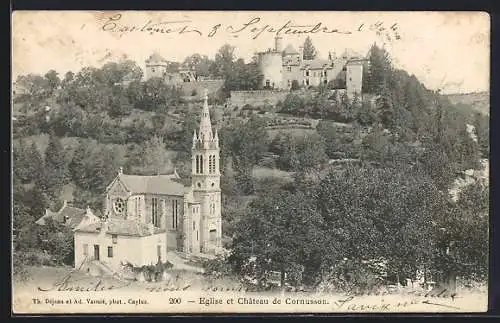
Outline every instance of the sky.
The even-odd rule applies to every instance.
[[[482,91],[489,91],[490,75],[490,19],[488,14],[480,12],[332,12],[296,11],[292,12],[200,11],[112,11],[16,11],[12,19],[12,75],[14,80],[19,74],[46,72],[53,68],[62,75],[68,71],[76,72],[85,66],[100,66],[109,61],[117,61],[126,57],[135,61],[143,68],[145,59],[156,50],[167,60],[180,61],[194,53],[206,55],[213,59],[218,49],[227,42],[236,47],[235,55],[249,61],[254,53],[274,46],[274,39],[277,33],[282,38],[284,46],[291,43],[297,49],[309,35],[321,58],[326,58],[330,50],[340,55],[346,48],[365,54],[373,43],[388,49],[395,66],[416,75],[429,89],[441,89],[443,93],[464,93]]]

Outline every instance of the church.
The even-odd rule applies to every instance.
[[[172,174],[147,176],[130,174],[124,174],[121,168],[115,178],[108,186],[105,193],[104,208],[105,217],[99,222],[93,221],[76,229],[74,237],[75,247],[75,268],[89,259],[107,263],[114,267],[126,261],[138,266],[147,265],[165,260],[168,251],[176,251],[188,255],[214,255],[222,251],[220,169],[220,151],[217,130],[212,129],[208,103],[208,93],[205,89],[204,102],[201,117],[199,131],[194,130],[192,146],[192,178],[190,186],[184,186],[176,172]]]

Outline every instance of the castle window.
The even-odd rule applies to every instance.
[[[327,75],[327,71],[325,69],[324,74],[325,78]]]
[[[309,83],[309,79],[306,79],[306,84],[308,87]]]
[[[305,74],[306,72],[305,76],[309,76],[309,70],[306,70]]]
[[[160,214],[158,210],[158,199],[156,198],[152,198],[152,222],[154,226],[159,227],[160,227]]]
[[[210,206],[210,214],[215,214],[215,203],[211,203]]]
[[[270,87],[270,81],[268,80],[266,80],[266,87]]]
[[[193,223],[193,231],[196,229],[195,222],[194,220]]]
[[[108,258],[113,258],[113,248],[112,246],[108,246],[107,250]]]
[[[287,71],[290,72],[291,72],[291,66],[287,66]]]
[[[172,200],[172,229],[177,229],[178,225],[178,201],[176,200]]]

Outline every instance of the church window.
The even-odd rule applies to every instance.
[[[172,229],[177,229],[178,225],[178,201],[176,200],[172,200]]]
[[[212,182],[211,185],[213,188],[215,185],[215,183]]]
[[[193,220],[193,232],[196,228],[195,223]]]
[[[216,173],[216,156],[214,155],[210,155],[209,158],[209,173],[212,174]]]
[[[158,199],[156,198],[152,198],[152,222],[154,226],[159,227],[160,227],[160,213],[158,209]]]
[[[140,197],[136,197],[135,200],[135,212],[136,216],[140,217],[141,216],[141,212]]]
[[[113,208],[116,214],[122,215],[124,213],[125,209],[125,201],[121,198],[117,197],[119,198],[116,198],[113,204]]]
[[[113,248],[112,246],[108,246],[107,250],[108,258],[113,258]]]

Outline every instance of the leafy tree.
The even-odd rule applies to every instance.
[[[143,163],[144,171],[150,173],[156,174],[160,174],[165,171],[165,166],[167,165],[166,150],[163,138],[155,135],[149,140],[144,143],[143,154]]]
[[[48,87],[51,95],[57,88],[58,88],[61,83],[61,81],[59,78],[58,73],[54,70],[50,70],[43,76],[46,78],[48,85]]]
[[[301,192],[296,194],[280,193],[273,195],[263,196],[251,203],[247,212],[235,225],[235,232],[232,247],[232,251],[229,260],[240,274],[249,274],[257,278],[262,286],[266,286],[267,278],[271,270],[281,272],[281,287],[285,282],[285,275],[290,276],[294,267],[299,266],[306,267],[310,259],[322,249],[322,235],[320,231],[322,220],[317,213],[316,208],[309,196]],[[300,283],[296,281],[296,286]]]
[[[231,72],[233,68],[234,64],[235,57],[234,50],[235,52],[235,47],[228,44],[224,44],[218,51],[215,56],[214,62],[210,68],[210,73],[214,75],[214,76],[226,78]]]
[[[210,67],[213,62],[205,55],[201,55],[197,53],[195,53],[190,56],[186,57],[186,58],[183,63],[186,66],[190,69],[194,69],[196,73],[197,76],[204,76],[206,77],[210,75]]]
[[[314,46],[310,37],[309,36],[305,39],[304,43],[303,52],[303,59],[306,60],[312,60],[316,58],[317,52]]]
[[[267,151],[268,137],[263,121],[258,118],[253,117],[246,122],[235,120],[228,126],[221,129],[220,133],[221,145],[221,151],[223,156],[225,155],[231,158],[233,168],[237,173],[236,177],[239,184],[243,187],[243,191],[252,193],[253,189],[253,178],[252,174],[253,168],[262,157],[263,153]]]
[[[305,104],[303,99],[299,95],[293,94],[288,94],[285,99],[283,103],[283,106],[280,112],[292,114],[292,115],[296,115],[300,112],[299,111],[303,109]]]
[[[227,92],[235,90],[255,90],[260,88],[262,83],[263,76],[257,64],[253,63],[245,64],[242,58],[236,61],[233,69],[226,77],[224,85],[224,88]]]
[[[55,136],[51,135],[49,139],[49,143],[45,152],[45,167],[47,175],[47,182],[49,193],[54,198],[58,198],[66,179],[68,169],[67,168],[67,164],[65,158],[65,154],[64,149],[59,139]]]
[[[291,91],[295,91],[300,89],[300,85],[298,81],[297,80],[293,80],[291,84]]]

